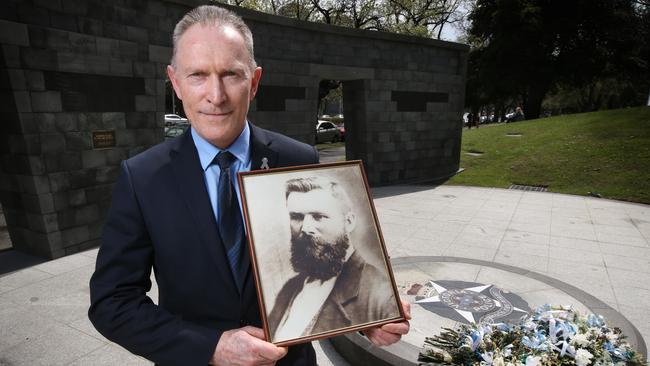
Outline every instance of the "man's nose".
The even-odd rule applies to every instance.
[[[303,223],[301,229],[302,232],[313,236],[316,232],[316,225],[315,221],[311,215],[306,215],[303,221]]]
[[[209,89],[208,92],[208,99],[210,103],[215,104],[220,104],[225,101],[226,97],[223,80],[218,76],[212,76],[208,85]]]

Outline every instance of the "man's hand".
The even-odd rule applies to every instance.
[[[378,346],[387,346],[397,342],[401,339],[401,336],[407,334],[410,328],[409,320],[411,319],[410,306],[408,302],[401,300],[402,307],[407,321],[386,324],[380,327],[372,328],[365,330],[364,333],[372,343]]]
[[[264,340],[264,333],[262,329],[250,326],[245,327],[224,332],[219,340],[212,358],[209,364],[218,366],[235,365],[241,366],[266,365],[274,365],[276,361],[287,355],[287,347],[278,347]]]

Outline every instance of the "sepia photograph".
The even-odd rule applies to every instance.
[[[392,272],[361,162],[350,161],[337,163],[239,173],[239,180],[253,266],[265,333],[268,340],[277,345],[287,345],[305,342],[393,322],[404,318]]]

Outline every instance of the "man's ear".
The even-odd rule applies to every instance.
[[[345,229],[348,234],[352,232],[355,228],[357,223],[356,216],[352,211],[349,211],[345,216],[345,220],[344,225],[345,223]]]
[[[172,84],[172,86],[178,99],[182,100],[183,99],[181,93],[180,94],[180,89],[177,82],[176,77],[174,70],[174,68],[170,65],[168,65],[166,70],[168,77]]]
[[[262,68],[260,67],[256,67],[253,73],[253,78],[252,76],[251,85],[250,100],[251,102],[254,98],[257,92],[262,74]]]

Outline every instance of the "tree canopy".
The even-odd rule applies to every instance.
[[[443,29],[447,26],[460,22],[464,16],[461,5],[468,0],[221,0],[220,2],[252,9],[268,13],[290,17],[298,19],[348,27],[406,34],[441,39]]]
[[[467,85],[480,90],[468,90],[468,99],[477,102],[489,101],[496,104],[510,98],[520,100],[527,118],[537,118],[540,114],[542,102],[549,91],[555,91],[559,88],[581,90],[597,84],[602,85],[602,80],[615,77],[621,82],[632,77],[645,76],[646,87],[636,86],[647,91],[648,54],[643,55],[643,46],[647,47],[648,40],[642,35],[643,21],[643,9],[647,21],[647,7],[634,0],[477,0],[469,18],[471,23],[468,39],[473,47],[470,57],[470,81]]]

